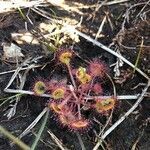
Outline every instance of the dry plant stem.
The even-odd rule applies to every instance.
[[[65,149],[61,141],[49,130],[46,132],[48,132],[52,139],[57,145],[61,150],[67,150],[69,149],[65,147]]]
[[[66,25],[66,30],[69,32],[74,32],[90,42],[91,42],[95,45],[96,45],[101,48],[115,56],[119,58],[127,64],[133,68],[136,67],[134,65],[125,58],[114,51],[107,47],[101,43],[95,40],[89,36],[75,29],[75,27],[68,25]],[[137,73],[138,72],[148,80],[150,79],[144,72],[137,68],[136,69]]]
[[[17,105],[20,100],[20,99],[22,95],[16,95],[16,101],[14,105],[8,110],[6,114],[7,114],[7,118],[9,119],[13,117],[16,113]],[[27,74],[30,69],[31,68],[27,68],[27,69],[23,75],[24,76],[22,76],[19,78],[20,80],[19,90],[22,90],[24,86],[26,79]]]
[[[112,109],[109,117],[107,120],[106,124],[105,125],[101,130],[99,134],[100,137],[103,133],[105,129],[111,120],[114,110],[115,109]]]
[[[7,90],[7,89],[12,83],[18,74],[22,67],[18,67],[12,76],[9,82],[4,90],[5,91],[6,90]],[[7,91],[6,91],[6,92],[7,92]]]
[[[4,90],[6,93],[9,86],[10,86],[18,74],[19,72],[22,68],[22,66],[21,66],[19,67],[18,67],[12,76],[9,82]],[[36,65],[33,64],[29,66],[28,65],[27,69],[31,69]]]
[[[27,66],[28,66],[27,69],[29,70],[35,67],[37,65],[33,64],[29,65],[29,63],[36,61],[41,58],[43,57],[38,57],[36,58],[35,58],[31,60],[31,58],[25,60],[15,71],[7,85],[4,90],[6,93],[7,91],[7,90],[9,87],[13,82],[16,77],[22,68],[22,67]]]
[[[115,85],[112,79],[109,75],[109,74],[106,73],[106,75],[109,79],[112,85],[113,89],[114,97],[116,97],[117,96],[116,89]]]
[[[93,149],[93,150],[97,150],[104,139],[117,127],[119,126],[117,125],[120,125],[132,112],[136,109],[143,99],[145,94],[147,91],[150,85],[150,80],[149,80],[146,87],[144,89],[138,99],[135,103],[124,115],[125,116],[123,116],[117,121],[103,134],[100,139],[97,143]]]
[[[0,133],[1,133],[11,140],[16,144],[23,150],[30,150],[30,147],[28,146],[16,137],[14,136],[9,132],[1,126],[0,127]]]

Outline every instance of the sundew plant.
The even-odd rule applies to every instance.
[[[46,93],[49,93],[51,97],[47,104],[48,108],[55,113],[55,116],[63,126],[67,126],[70,129],[76,131],[83,130],[88,128],[92,125],[92,121],[85,115],[87,111],[95,111],[101,115],[108,115],[109,112],[115,108],[117,100],[114,96],[107,97],[103,97],[103,92],[104,94],[103,87],[101,81],[105,80],[107,73],[107,67],[103,62],[96,58],[86,63],[86,66],[79,66],[74,68],[72,64],[75,63],[74,58],[76,55],[74,51],[69,49],[60,49],[56,52],[56,56],[55,58],[59,63],[61,67],[65,68],[68,75],[68,79],[64,79],[58,80],[53,78],[48,81],[40,80],[36,81],[33,86],[33,90],[35,95],[39,96]]]

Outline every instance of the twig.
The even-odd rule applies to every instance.
[[[150,85],[150,81],[149,79],[147,86],[146,86],[136,102],[135,103],[124,115],[125,116],[123,116],[117,121],[103,134],[100,139],[97,143],[93,149],[93,150],[97,150],[104,139],[117,127],[132,113],[138,106],[140,104],[144,97],[144,95],[147,91]]]
[[[9,119],[13,117],[16,113],[17,105],[20,100],[20,99],[22,96],[22,94],[18,94],[20,95],[16,95],[16,101],[14,105],[12,105],[12,107],[4,114],[7,115],[8,120]],[[23,75],[23,76],[20,77],[20,81],[19,90],[22,90],[24,86],[26,79],[27,73],[29,72],[30,68],[31,67],[28,67]]]
[[[137,94],[133,95],[122,95],[118,96],[120,95],[116,96],[116,99],[121,100],[126,99],[124,100],[129,100],[134,99],[132,100],[137,99],[138,99],[138,98],[140,94]],[[113,97],[111,96],[88,96],[90,97],[86,97],[84,98],[88,100],[93,99],[105,99]]]

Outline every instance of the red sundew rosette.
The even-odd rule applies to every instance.
[[[89,74],[93,77],[99,77],[97,76],[102,77],[104,76],[106,71],[106,67],[103,62],[102,62],[97,59],[93,59],[93,60],[89,62],[88,70]]]
[[[103,92],[103,91],[102,87],[100,83],[94,83],[92,86],[91,90],[97,95],[104,93]]]
[[[94,105],[95,110],[99,113],[102,114],[108,114],[106,113],[114,109],[116,105],[116,99],[114,98],[107,98],[105,99],[96,99],[95,101],[96,103]]]

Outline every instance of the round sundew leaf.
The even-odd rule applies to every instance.
[[[62,88],[56,88],[52,93],[52,95],[53,99],[57,100],[58,99],[64,98],[65,92],[66,91]]]
[[[65,64],[68,65],[69,65],[72,57],[72,52],[68,51],[64,51],[66,52],[62,52],[59,56],[59,60],[60,62]]]
[[[35,94],[40,95],[44,94],[46,91],[46,86],[44,82],[42,81],[37,81],[34,86],[34,89],[33,89],[35,93]]]
[[[70,123],[70,127],[75,130],[80,130],[85,128],[88,127],[89,123],[89,121],[85,119],[79,119],[81,120],[77,120],[75,121]]]
[[[96,100],[96,102],[95,107],[97,111],[101,113],[104,112],[111,110],[115,107],[115,103],[116,103],[115,99],[111,98],[106,98],[108,99],[101,99],[103,100],[100,99]]]
[[[50,103],[49,106],[49,108],[53,110],[55,113],[60,114],[61,112],[61,107],[58,107],[61,105],[54,103]]]

